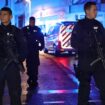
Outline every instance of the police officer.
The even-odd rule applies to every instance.
[[[79,86],[78,101],[78,105],[89,105],[88,100],[89,100],[90,88],[91,77],[93,76],[95,80],[95,82],[100,91],[101,101],[102,99],[102,104],[105,105],[105,71],[103,63],[101,59],[97,59],[99,55],[97,47],[98,47],[97,45],[100,44],[99,45],[102,50],[100,50],[103,55],[105,54],[105,31],[101,23],[95,19],[97,15],[97,7],[95,2],[87,2],[84,6],[84,8],[86,16],[84,19],[78,21],[74,28],[71,39],[71,43],[72,47],[73,47],[77,50],[78,54],[78,67],[76,67],[76,74],[80,82]],[[99,43],[97,44],[97,40]]]
[[[27,82],[29,86],[28,90],[29,89],[33,89],[37,87],[38,87],[38,68],[40,64],[39,55],[39,50],[42,50],[44,47],[44,38],[42,32],[41,34],[41,29],[35,25],[35,19],[34,17],[30,17],[29,21],[29,25],[27,26],[22,29],[25,36],[26,36],[28,47],[28,55],[26,60],[27,66],[27,73],[29,77],[27,81]]]
[[[26,41],[24,37],[22,35],[20,29],[12,25],[11,26],[12,13],[11,9],[7,7],[3,7],[0,11],[0,17],[1,21],[0,30],[0,105],[2,105],[2,98],[3,96],[5,83],[7,83],[8,89],[9,89],[10,101],[10,105],[21,105],[21,86],[20,69],[22,68],[21,63],[25,60],[26,56],[26,51],[27,53],[26,46]]]

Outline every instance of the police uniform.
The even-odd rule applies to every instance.
[[[2,99],[4,91],[5,82],[6,82],[9,90],[10,100],[10,105],[21,105],[21,84],[20,69],[18,65],[21,65],[16,63],[19,62],[17,63],[19,63],[23,62],[26,57],[26,41],[24,37],[22,35],[20,30],[14,26],[13,26],[10,24],[6,26],[5,27],[2,23],[0,26],[0,105],[2,105]],[[14,54],[15,57],[16,55],[17,62],[13,59],[12,58],[9,54],[9,49],[13,49],[12,50]]]
[[[80,82],[79,87],[78,101],[78,105],[88,105],[88,101],[90,93],[90,88],[91,76],[93,76],[95,80],[95,82],[100,91],[101,98],[103,105],[105,105],[105,70],[101,61],[96,62],[95,64],[91,66],[91,64],[96,58],[97,60],[98,55],[97,50],[97,43],[94,36],[96,33],[99,43],[100,41],[100,46],[103,50],[103,54],[105,54],[105,31],[101,23],[94,19],[90,19],[86,18],[85,19],[79,20],[75,26],[73,32],[72,31],[71,43],[72,47],[73,47],[77,50],[78,54],[78,58],[79,62],[78,63],[78,67],[76,69],[76,74]],[[97,27],[97,32],[95,32],[94,28]]]
[[[27,26],[22,29],[24,33],[25,37],[26,36],[28,48],[28,54],[26,62],[27,64],[27,73],[29,77],[27,83],[28,81],[29,87],[37,87],[38,85],[38,81],[37,83],[38,77],[38,66],[40,65],[39,54],[39,50],[42,50],[44,47],[44,38],[42,32],[41,34],[41,30],[40,28],[36,26],[32,27],[31,26]]]

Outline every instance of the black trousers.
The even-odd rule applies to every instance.
[[[3,105],[2,101],[5,85],[6,82],[7,84],[9,90],[10,100],[10,105],[21,105],[21,81],[20,72],[16,64],[15,63],[11,63],[5,71],[0,70],[0,105]]]
[[[27,66],[27,72],[28,78],[27,82],[29,85],[30,86],[37,86],[38,84],[38,70],[39,64],[35,63],[37,62],[35,57],[33,55],[32,57],[26,60]]]
[[[78,101],[78,105],[89,105],[88,103],[90,92],[90,86],[91,78],[93,75],[96,84],[99,89],[100,93],[100,95],[103,105],[105,105],[105,69],[103,67],[102,63],[100,62],[98,63],[92,67],[88,66],[90,67],[83,67],[85,68],[80,67],[80,70],[77,74],[80,82],[79,86]]]

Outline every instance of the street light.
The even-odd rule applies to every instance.
[[[31,0],[24,0],[28,3],[29,7],[29,18],[31,15]]]
[[[71,8],[73,0],[67,0],[69,7],[69,14],[71,12]]]
[[[30,0],[25,0],[26,2],[30,2]]]

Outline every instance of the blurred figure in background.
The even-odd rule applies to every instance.
[[[29,89],[34,89],[38,87],[38,68],[40,64],[39,54],[39,50],[40,52],[44,47],[44,37],[42,33],[40,28],[35,25],[36,20],[35,19],[34,17],[30,17],[29,21],[29,25],[24,27],[23,29],[22,27],[22,30],[27,40],[28,48],[28,55],[26,61],[27,69],[27,73],[29,77],[27,82],[29,86],[28,90]]]

